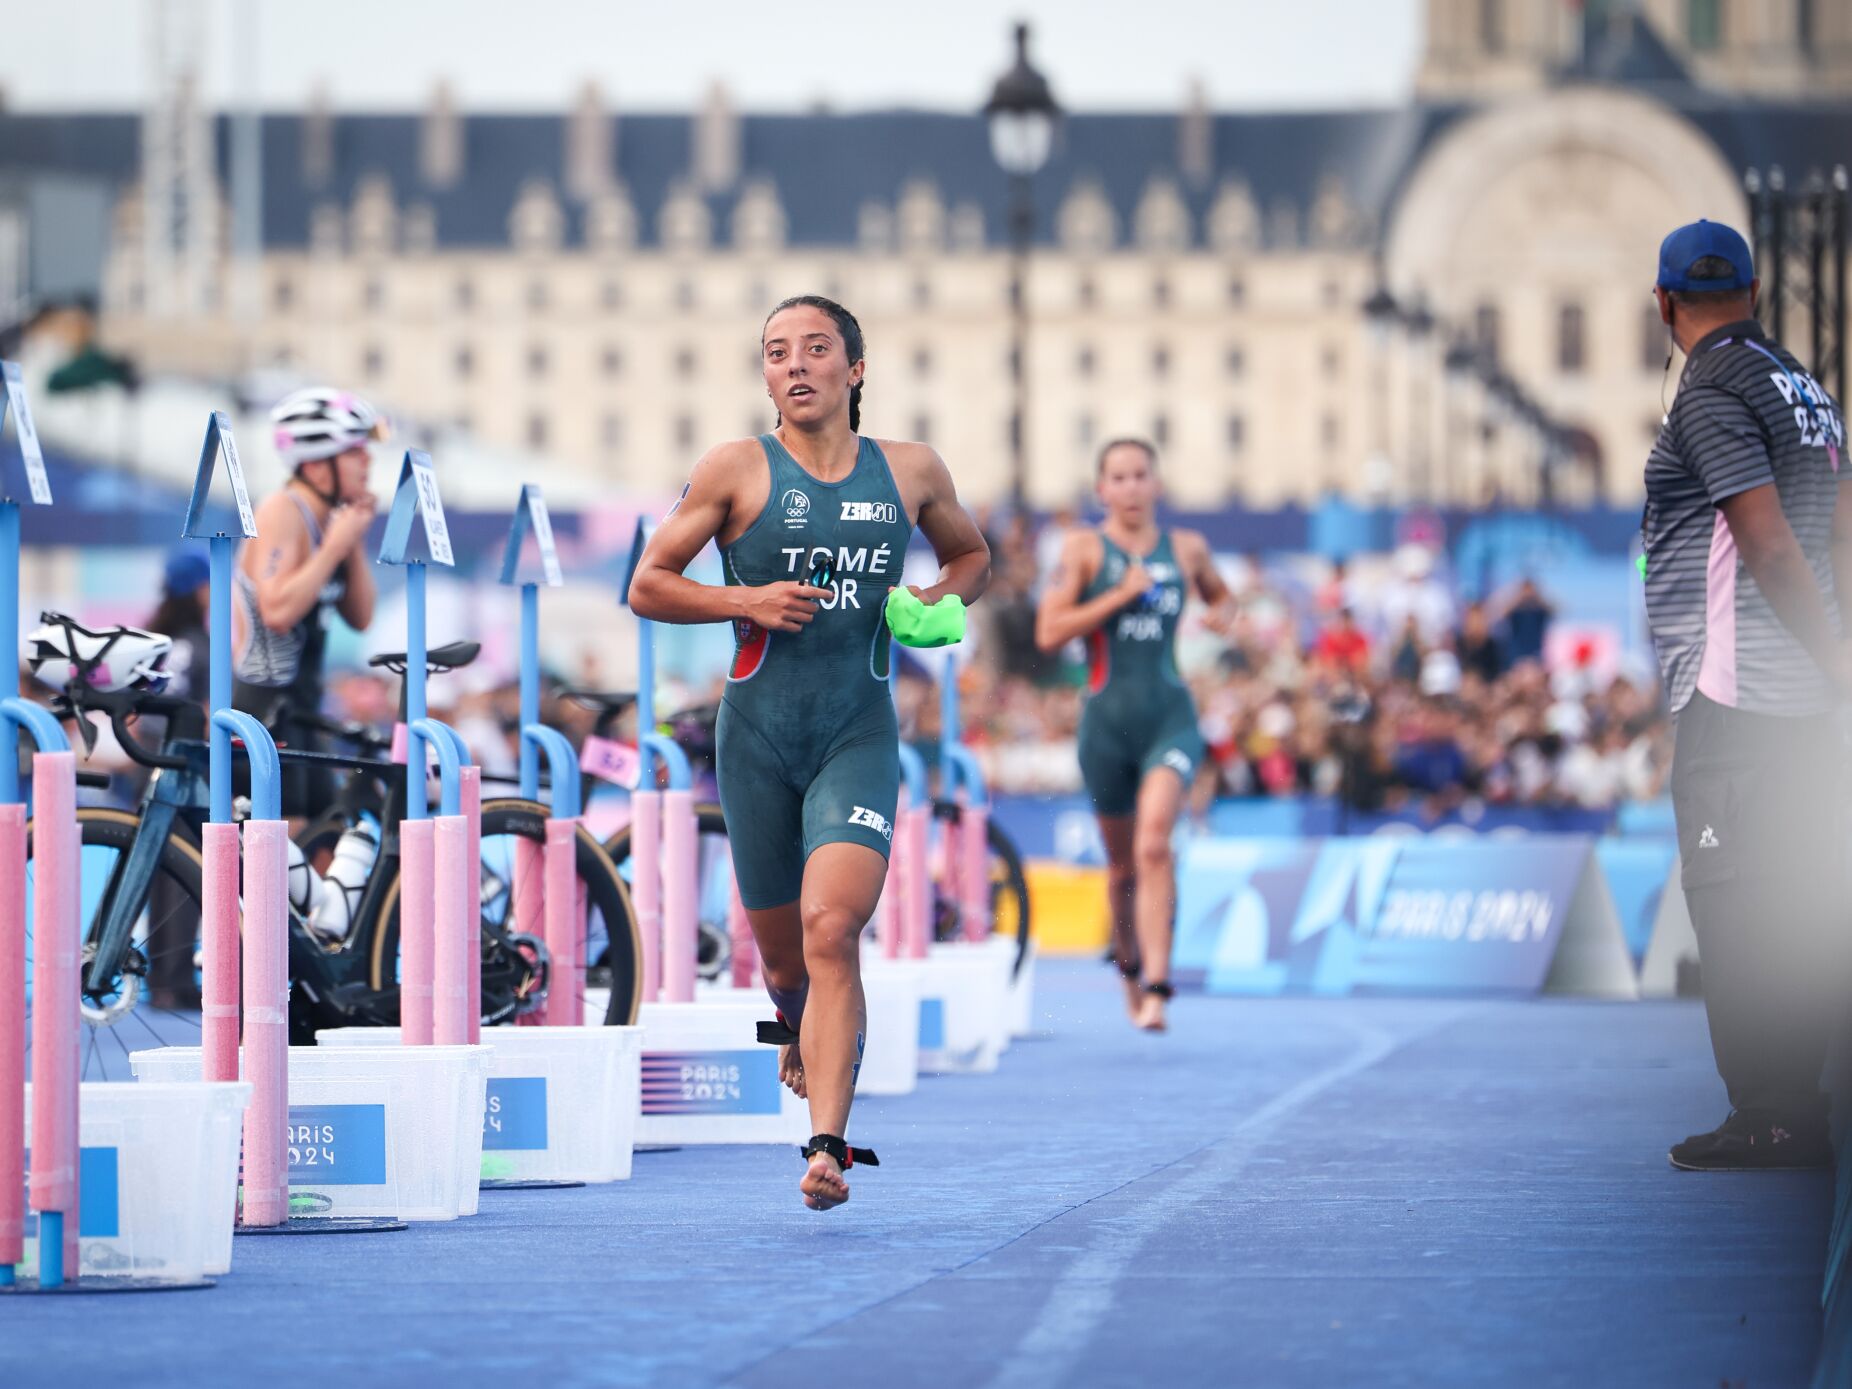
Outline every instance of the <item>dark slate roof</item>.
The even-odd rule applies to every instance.
[[[1098,184],[1114,208],[1121,237],[1129,236],[1140,199],[1153,176],[1172,177],[1190,209],[1197,238],[1220,184],[1232,178],[1247,183],[1265,228],[1282,204],[1302,221],[1328,177],[1379,224],[1417,160],[1439,134],[1476,108],[1463,104],[1412,104],[1385,110],[1223,114],[1212,117],[1214,169],[1196,185],[1178,176],[1178,114],[1077,114],[1066,119],[1049,167],[1035,179],[1036,237],[1052,240],[1057,208],[1077,181]],[[510,212],[524,184],[540,178],[561,191],[568,245],[581,240],[584,208],[566,198],[562,185],[566,119],[558,114],[464,116],[464,175],[451,189],[429,189],[421,178],[418,155],[421,116],[408,113],[335,115],[332,170],[324,187],[303,180],[303,116],[264,116],[264,240],[273,247],[306,246],[314,209],[325,201],[346,208],[363,179],[383,174],[400,205],[426,201],[434,210],[439,244],[460,247],[505,245]],[[749,115],[740,118],[742,180],[768,178],[779,193],[793,245],[854,245],[865,201],[893,203],[911,180],[930,180],[948,208],[968,202],[982,209],[987,238],[1000,241],[1006,229],[1007,182],[991,160],[983,120],[974,114],[885,111],[849,114]],[[1852,147],[1852,101],[1778,104],[1722,96],[1670,80],[1651,93],[1691,118],[1738,168],[1780,162],[1795,176],[1840,161]],[[126,184],[136,175],[140,125],[133,115],[0,114],[0,171],[76,173]],[[616,123],[616,171],[636,208],[642,244],[657,243],[661,205],[690,167],[694,116],[622,113]],[[738,189],[710,197],[717,239],[725,239]],[[223,170],[230,158],[229,130],[221,117],[215,143]]]

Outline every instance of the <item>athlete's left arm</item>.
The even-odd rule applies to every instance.
[[[933,548],[941,567],[938,579],[931,587],[913,589],[918,597],[929,606],[948,594],[956,594],[969,606],[985,592],[990,578],[990,551],[982,532],[958,499],[950,472],[936,451],[924,445],[906,446],[903,456],[914,494],[920,498],[916,524]]]
[[[1233,595],[1215,565],[1212,553],[1205,538],[1197,531],[1180,529],[1173,533],[1173,541],[1196,593],[1210,609],[1204,620],[1211,631],[1225,635],[1232,627],[1236,615]]]

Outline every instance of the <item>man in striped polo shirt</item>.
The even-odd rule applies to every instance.
[[[1845,428],[1838,407],[1796,359],[1765,335],[1753,316],[1757,289],[1749,247],[1734,229],[1703,221],[1675,230],[1662,244],[1656,294],[1662,316],[1687,359],[1676,397],[1647,461],[1643,569],[1649,618],[1677,728],[1672,782],[1684,886],[1698,941],[1714,1055],[1733,1109],[1723,1125],[1672,1147],[1673,1165],[1698,1170],[1807,1167],[1831,1160],[1821,1073],[1837,1008],[1852,995],[1842,987],[1847,930],[1838,772],[1843,750],[1834,709],[1852,693],[1852,658],[1842,640],[1835,583],[1852,584],[1852,503],[1840,503]]]

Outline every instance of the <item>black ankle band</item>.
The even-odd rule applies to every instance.
[[[1145,993],[1167,1000],[1174,997],[1174,988],[1167,982],[1157,982],[1144,986]]]
[[[787,1023],[783,1013],[779,1012],[774,1021],[761,1021],[757,1023],[757,1041],[761,1044],[780,1046],[794,1044],[799,1041],[799,1033]]]
[[[869,1149],[850,1147],[839,1135],[819,1134],[814,1136],[801,1149],[801,1154],[806,1160],[820,1152],[833,1157],[844,1171],[856,1165],[880,1166],[876,1153]]]

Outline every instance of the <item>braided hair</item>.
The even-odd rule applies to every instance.
[[[766,324],[780,312],[797,307],[813,307],[827,314],[835,324],[842,338],[845,351],[851,363],[865,359],[865,348],[862,330],[854,315],[844,306],[822,295],[811,294],[790,297],[777,304],[768,315]],[[849,423],[852,432],[859,432],[862,382],[851,386],[849,397]],[[765,331],[762,327],[762,345]]]

